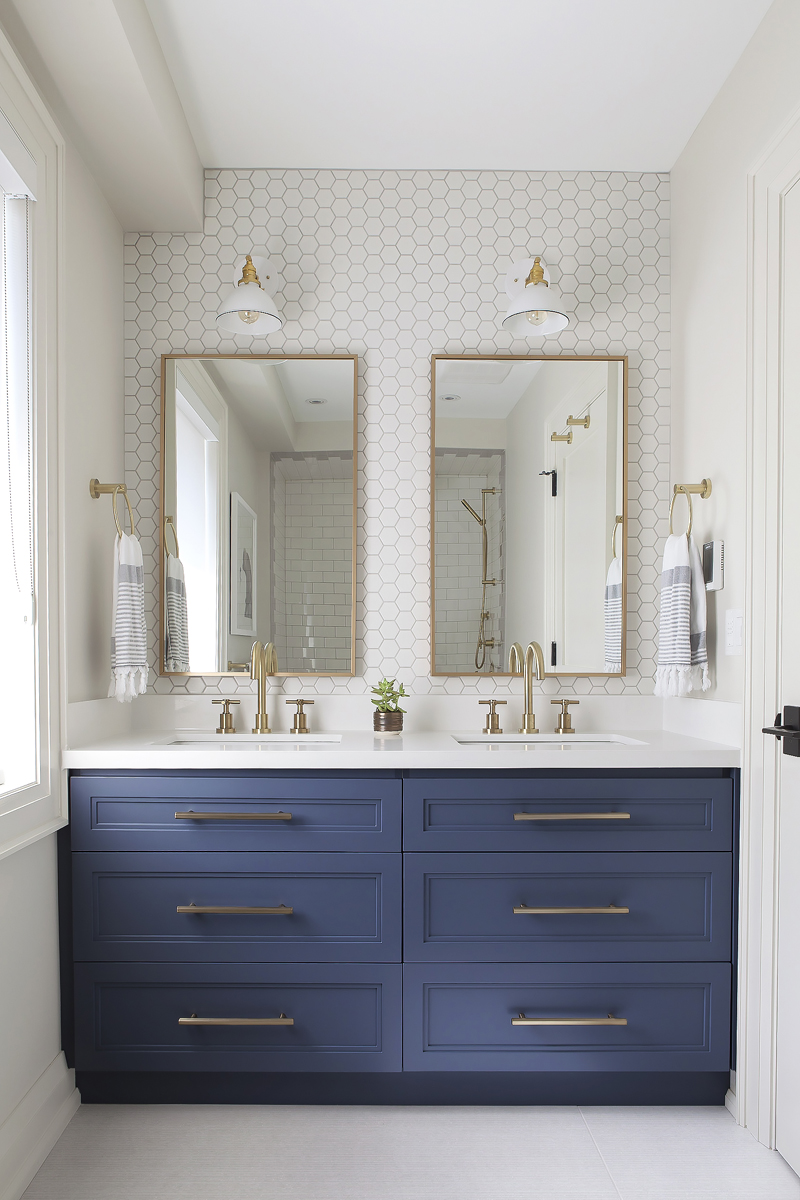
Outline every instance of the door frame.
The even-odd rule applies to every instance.
[[[782,351],[783,197],[800,176],[800,110],[789,119],[748,174],[747,387],[746,553],[744,731],[741,812],[739,907],[737,1068],[734,1085],[725,1102],[734,1114],[764,1145],[775,1147],[778,851],[780,809],[775,742],[761,734],[762,725],[771,721],[783,701],[780,662],[781,628],[781,541],[783,532],[781,438],[783,411],[781,356]]]

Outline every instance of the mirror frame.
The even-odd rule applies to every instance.
[[[159,632],[159,675],[170,678],[250,678],[243,671],[180,672],[167,672],[165,668],[165,653],[164,604],[166,565],[165,560],[165,516],[164,509],[166,425],[166,405],[165,401],[167,361],[196,360],[233,360],[240,359],[266,361],[309,361],[332,360],[352,362],[354,371],[353,390],[353,506],[352,529],[351,632],[350,670],[338,672],[316,672],[278,669],[274,677],[325,677],[348,678],[356,675],[356,598],[357,546],[358,398],[358,355],[350,354],[230,353],[201,352],[194,354],[181,352],[161,354],[161,366],[159,468],[159,525],[158,542],[160,561],[158,574],[159,580],[158,626]]]
[[[480,672],[449,672],[436,670],[435,611],[435,493],[436,471],[436,363],[442,361],[492,361],[515,362],[542,361],[580,361],[621,362],[623,367],[622,468],[623,473],[622,536],[623,575],[622,582],[622,627],[621,670],[617,672],[585,672],[545,671],[545,678],[620,678],[626,675],[627,604],[627,581],[628,473],[628,355],[544,355],[540,354],[518,355],[492,354],[433,354],[431,358],[431,414],[430,557],[431,581],[430,617],[431,625],[431,675],[439,677],[475,678],[515,678],[510,671]]]

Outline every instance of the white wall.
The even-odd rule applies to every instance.
[[[60,1033],[55,838],[50,836],[0,860],[0,958],[2,965],[0,976],[0,1125],[8,1118],[15,1105],[61,1050]]]
[[[710,623],[714,687],[705,696],[718,700],[742,702],[744,658],[724,655],[724,610],[745,608],[745,532],[747,253],[747,176],[783,124],[800,104],[800,73],[797,56],[800,43],[800,5],[794,0],[776,1],[672,170],[672,247],[673,340],[672,481],[696,482],[711,476],[714,490],[709,500],[695,501],[695,536],[698,543],[713,537],[725,540],[726,571],[724,591],[710,595]]]
[[[123,353],[123,259],[122,229],[78,154],[67,146],[64,209],[64,334],[66,466],[65,476],[67,668],[69,702],[100,698],[107,694],[110,665],[111,600],[111,560],[115,532],[109,496],[93,501],[88,492],[89,478],[96,477],[105,483],[124,480]],[[138,495],[152,504],[157,481],[143,479]],[[121,518],[126,505],[120,500]]]
[[[124,478],[124,437],[122,229],[78,154],[68,142],[65,155],[60,326],[62,382],[61,414],[65,443],[63,492],[66,539],[66,698],[74,702],[106,696],[109,669],[111,558],[114,529],[109,497],[94,501],[87,490],[90,476],[113,482]],[[57,896],[56,841],[52,835],[0,861],[0,1197],[16,1199],[59,1135],[79,1100],[61,1052]],[[146,479],[139,494],[147,495]]]

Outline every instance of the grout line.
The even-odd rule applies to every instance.
[[[580,1106],[578,1106],[578,1110],[588,1133],[594,1145],[606,1171],[619,1200],[625,1200],[621,1193],[599,1146]]]

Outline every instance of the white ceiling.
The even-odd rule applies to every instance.
[[[210,167],[551,170],[669,170],[746,45],[772,0],[504,0],[225,0],[145,0],[203,164]],[[32,0],[16,0],[23,11]]]

